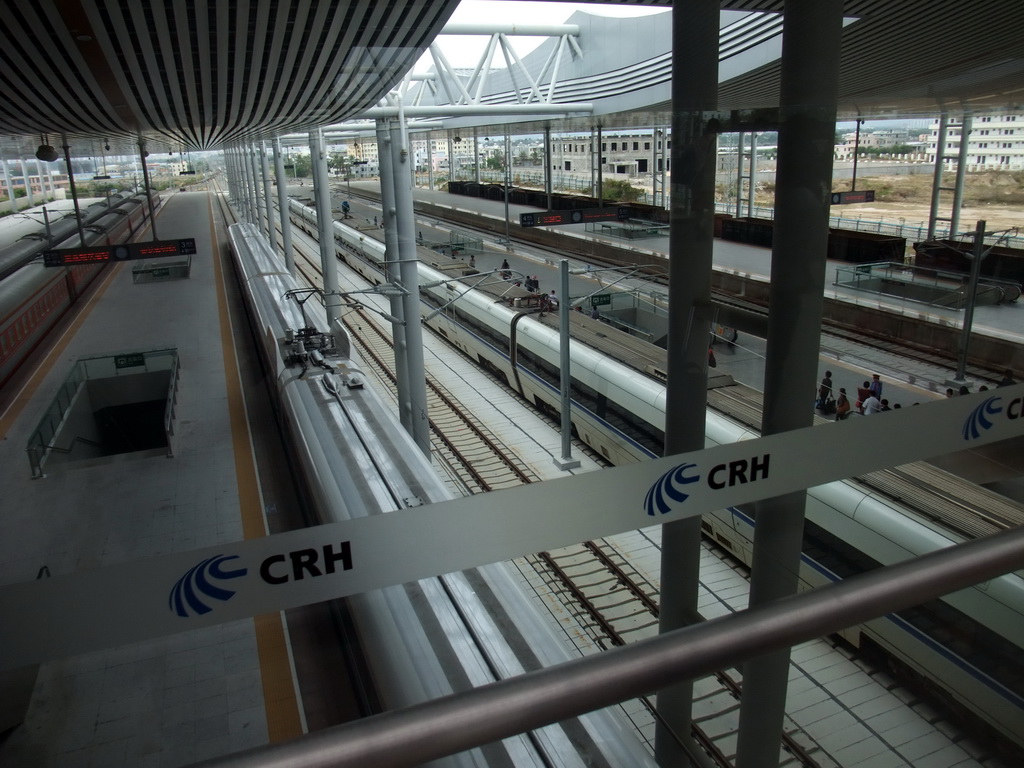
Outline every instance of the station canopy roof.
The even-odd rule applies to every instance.
[[[244,138],[305,129],[345,119],[373,105],[409,70],[458,6],[459,0],[226,0],[37,0],[3,3],[4,22],[0,27],[0,154],[33,157],[42,133],[58,149],[64,132],[78,155],[84,143],[111,144],[115,153],[136,153],[139,134],[146,137],[149,150],[161,152],[215,148]]]
[[[83,143],[113,146],[113,153],[134,153],[141,134],[152,152],[212,149],[243,139],[265,138],[347,120],[376,105],[414,64],[458,6],[458,0],[159,0],[144,3],[119,0],[39,0],[5,4],[0,36],[0,155],[31,157],[40,142],[59,146],[63,132],[80,155]],[[944,107],[953,113],[1021,107],[1024,102],[1024,14],[1015,0],[846,0],[840,81],[840,119],[936,115]],[[719,99],[722,110],[777,105],[780,66],[776,55],[721,80]],[[666,124],[671,105],[664,100],[633,108],[632,125]],[[723,11],[781,13],[784,0],[720,0]],[[555,123],[549,119],[516,127],[521,134]],[[584,120],[557,123],[560,130],[572,130],[590,124]],[[628,43],[643,56],[644,40]],[[669,8],[668,2],[632,3]]]

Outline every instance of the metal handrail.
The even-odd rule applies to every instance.
[[[785,648],[894,611],[898,611],[1024,567],[1024,527],[936,551],[896,565],[876,569],[833,584],[622,647],[399,710],[319,731],[287,743],[270,745],[197,763],[204,768],[354,768],[369,765],[385,768],[411,767],[650,693],[680,681],[697,678],[763,654]]]

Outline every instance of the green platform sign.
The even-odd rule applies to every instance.
[[[144,353],[130,353],[115,356],[114,360],[116,369],[145,366],[145,358]]]

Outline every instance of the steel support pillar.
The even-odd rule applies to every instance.
[[[240,202],[243,208],[245,218],[249,223],[253,222],[250,176],[251,169],[246,159],[246,148],[244,144],[240,144],[238,148],[237,158],[240,172],[239,176],[240,190]]]
[[[242,145],[237,145],[234,150],[236,173],[237,171],[237,192],[235,201],[240,210],[241,214],[245,220],[251,221],[251,217],[248,205],[247,175],[243,158],[244,149]]]
[[[670,205],[668,368],[665,432],[665,455],[703,449],[705,442],[710,297],[713,254],[717,136],[707,125],[717,107],[720,4],[715,0],[691,0],[675,3],[672,14],[673,60],[671,135],[675,138],[671,152],[673,169]],[[700,516],[663,525],[661,559],[661,608],[659,632],[665,633],[702,621],[697,608],[701,533]],[[658,721],[654,751],[660,766],[687,766],[687,755],[697,759],[702,754],[691,738],[692,681],[685,681],[660,690],[657,696]]]
[[[552,200],[553,188],[551,137],[551,131],[550,126],[545,126],[544,137],[544,160],[545,176],[544,178],[547,210],[552,210],[553,206]]]
[[[942,185],[942,179],[944,168],[944,159],[948,127],[948,113],[943,109],[939,119],[932,187],[928,228],[926,240],[935,240],[938,210]]]
[[[239,201],[242,211],[244,217],[247,222],[252,223],[251,195],[249,178],[250,172],[249,166],[245,159],[246,151],[244,143],[238,146],[237,151],[237,159],[239,170],[239,174],[240,196]]]
[[[448,162],[449,166],[449,171],[448,178],[449,182],[454,181],[454,148],[450,130],[447,134]]]
[[[394,181],[395,211],[398,244],[400,283],[406,292],[403,298],[405,326],[406,352],[412,425],[412,437],[425,455],[429,457],[431,448],[426,391],[419,289],[418,255],[416,242],[415,219],[410,168],[412,161],[408,148],[403,145],[403,133],[398,122],[392,122],[390,127],[392,168]]]
[[[72,196],[78,233],[80,237],[81,247],[86,247],[82,217],[76,187],[69,146],[66,135],[62,133],[62,147],[65,153],[65,160],[68,173],[69,185]],[[154,233],[153,236],[156,240],[155,227],[155,218],[152,217],[152,204],[150,201],[151,219],[151,224]],[[15,198],[13,189],[9,188],[12,204]],[[148,192],[148,175],[146,185]],[[143,167],[145,173],[145,163]]]
[[[39,188],[43,196],[44,203],[48,200],[56,200],[56,194],[53,188],[53,178],[49,172],[48,167],[44,176],[43,171],[43,162],[38,158],[36,158],[36,171],[39,175]],[[46,190],[47,182],[49,182],[49,191]]]
[[[756,170],[757,132],[753,130],[750,134],[750,156],[749,169],[750,173],[748,187],[747,214],[748,218],[753,218],[754,216],[756,185]]]
[[[235,183],[236,175],[236,171],[234,163],[234,150],[230,147],[226,147],[223,151],[225,167],[225,173],[228,190],[228,199],[229,203],[234,204],[236,197],[236,187]]]
[[[260,175],[258,159],[258,151],[256,143],[249,143],[247,150],[247,157],[251,172],[252,191],[254,223],[258,229],[266,231],[266,207],[264,201],[261,199],[259,179]]]
[[[661,150],[660,183],[662,198],[662,208],[665,208],[670,204],[666,198],[667,182],[667,176],[670,164],[670,160],[668,144],[670,140],[671,132],[669,129],[662,138]]]
[[[388,281],[394,284],[401,284],[395,198],[395,179],[391,151],[391,137],[387,122],[379,118],[376,122],[376,133],[378,148],[382,211],[385,241],[385,268]],[[397,391],[400,423],[410,435],[413,430],[412,405],[409,397],[410,393],[404,304],[401,296],[395,295],[389,298],[391,314],[397,321],[392,324]]]
[[[251,180],[250,182],[251,169],[246,157],[247,153],[246,146],[243,144],[238,147],[238,158],[240,173],[241,194],[240,203],[242,207],[245,218],[249,223],[253,223],[253,217],[251,191]]]
[[[660,175],[660,170],[658,164],[659,156],[659,137],[663,136],[665,132],[661,129],[656,127],[652,131],[652,149],[651,162],[652,184],[652,204],[658,207],[658,189],[661,184]],[[662,187],[661,202],[661,207],[665,208],[665,197],[664,190]]]
[[[740,131],[737,136],[737,172],[736,185],[735,208],[735,215],[738,219],[741,215],[743,176],[743,158],[744,154],[743,149],[744,132]]]
[[[802,398],[792,396],[804,385],[810,390],[817,380],[826,264],[843,0],[787,0],[784,15],[781,67],[779,143],[766,362],[762,434],[769,435],[812,425],[813,411]],[[803,491],[757,502],[749,605],[754,608],[797,591],[806,495]],[[754,658],[744,664],[736,768],[778,767],[789,667],[789,648]]]
[[[14,193],[13,185],[8,161],[5,157],[2,161],[2,165],[4,180],[8,197],[11,207],[11,212],[13,213],[17,212],[17,199]]]
[[[984,241],[986,233],[986,221],[980,219],[976,225],[970,274],[968,285],[967,302],[964,312],[962,328],[959,345],[957,366],[955,380],[957,387],[967,385],[966,376],[966,368],[979,280],[981,263],[989,251],[984,250]]]
[[[225,150],[225,154],[228,180],[229,184],[229,201],[234,205],[238,206],[240,188],[239,183],[239,170],[237,160],[237,147],[230,147]]]
[[[139,149],[139,155],[143,178],[143,190],[146,195],[148,207],[150,215],[150,230],[152,234],[152,239],[158,239],[155,216],[155,209],[150,188],[150,184],[147,164],[146,159],[148,153],[145,148],[145,140],[140,138],[138,143]]]
[[[481,181],[480,164],[480,156],[478,134],[478,129],[474,128],[473,138],[474,142],[474,180],[478,185]]]
[[[596,171],[595,166],[597,157],[599,160],[599,149],[596,144],[594,127],[592,127],[590,141],[590,170],[591,176],[590,183],[591,197],[597,197],[596,178]]]
[[[950,217],[950,237],[955,238],[959,235],[960,212],[962,206],[964,185],[968,155],[968,140],[972,127],[972,118],[968,113],[962,117],[956,174],[952,206]]]
[[[561,458],[554,461],[556,467],[563,471],[580,467],[581,462],[572,458],[571,449],[571,380],[570,361],[571,329],[569,289],[569,261],[563,258],[560,262],[559,320],[560,334],[560,399],[561,421],[561,441],[562,451]]]
[[[856,122],[855,140],[852,171],[851,192],[856,190],[857,171],[859,151],[860,133],[861,127],[864,121],[859,118]]]
[[[27,165],[24,157],[19,156],[19,161],[22,171],[23,181],[26,193],[27,208],[31,208],[35,206],[35,203]]]
[[[596,197],[598,201],[598,207],[603,207],[603,147],[602,126],[598,125],[597,130],[596,152],[597,168]]]
[[[340,303],[336,249],[333,234],[333,219],[331,211],[331,200],[328,177],[327,157],[323,140],[318,129],[309,133],[309,137],[315,204],[317,215],[318,236],[324,283],[325,303],[328,325],[333,325],[334,321],[340,317],[339,307]]]
[[[284,162],[280,139],[276,137],[273,142],[275,169],[277,184],[279,215],[282,238],[282,249],[288,273],[295,274],[294,254],[290,229],[290,218]]]
[[[46,204],[48,195],[45,180],[42,169],[41,162],[38,158],[34,158],[35,167],[40,181],[40,194],[42,199],[42,203]]]
[[[512,185],[512,170],[511,141],[510,134],[506,131],[505,138],[504,187],[505,240],[505,246],[507,251],[512,251],[512,247],[510,237],[510,222],[509,197]]]
[[[270,179],[269,161],[267,153],[266,143],[262,140],[259,145],[258,151],[261,167],[263,190],[264,207],[266,215],[266,229],[267,237],[272,247],[276,253],[277,245],[276,228],[273,223],[271,186]]]

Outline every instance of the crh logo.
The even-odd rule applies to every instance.
[[[685,463],[671,469],[655,482],[647,493],[644,505],[647,515],[667,514],[673,511],[673,504],[681,504],[689,498],[690,494],[682,490],[682,486],[688,485],[702,480],[699,473],[691,475],[686,474],[689,470],[698,468],[696,464]],[[739,459],[716,465],[707,473],[706,484],[713,491],[768,478],[770,453],[762,456],[745,459]]]
[[[238,556],[217,555],[201,562],[184,574],[175,584],[169,597],[169,607],[180,616],[199,615],[207,613],[213,609],[204,600],[212,600],[227,601],[236,592],[217,585],[214,581],[220,582],[245,576],[249,570],[245,568],[230,571],[222,570],[221,566],[228,561],[238,559]]]
[[[666,473],[648,490],[645,501],[645,508],[649,516],[656,516],[657,513],[666,514],[672,511],[671,502],[683,503],[689,498],[689,494],[682,491],[679,486],[691,484],[700,480],[700,475],[686,476],[687,470],[696,468],[695,464],[688,463],[677,466]]]
[[[223,586],[224,581],[246,576],[249,569],[223,570],[222,565],[228,561],[238,559],[237,555],[228,556],[218,555],[201,562],[187,571],[172,587],[169,598],[169,608],[183,618],[205,614],[212,610],[210,602],[215,600],[226,601],[237,592]],[[261,562],[258,573],[262,581],[273,586],[286,584],[291,581],[300,581],[307,577],[314,578],[332,575],[338,572],[351,570],[353,566],[350,541],[342,541],[335,548],[332,544],[270,555]]]
[[[971,412],[963,426],[962,433],[965,440],[977,439],[984,432],[992,428],[994,422],[988,418],[1003,412],[1003,408],[998,405],[1002,398],[997,396],[988,398]],[[1007,414],[1011,419],[1016,417],[1010,416],[1009,408]],[[1021,415],[1018,408],[1017,416]],[[1012,401],[1011,408],[1013,403],[1019,401]]]

